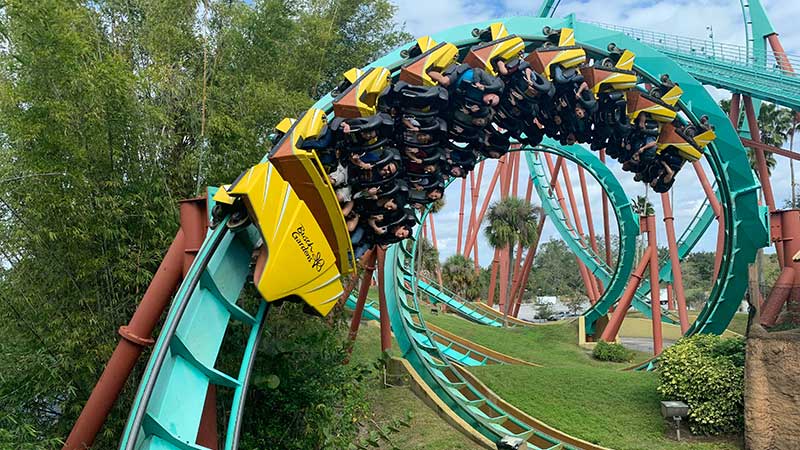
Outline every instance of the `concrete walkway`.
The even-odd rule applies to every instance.
[[[651,354],[653,353],[653,342],[651,338],[643,338],[625,337],[621,337],[620,340],[621,344],[628,349]],[[663,344],[664,348],[667,348],[672,345],[677,341],[674,340],[664,339]]]

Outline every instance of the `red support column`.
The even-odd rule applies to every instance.
[[[784,260],[782,261],[783,269],[769,296],[762,306],[760,321],[763,326],[774,326],[778,318],[784,303],[787,303],[787,309],[792,315],[791,320],[797,322],[800,317],[800,261],[794,261],[794,255],[800,254],[800,210],[796,209],[775,212],[772,216],[772,223],[781,225],[779,227],[773,226],[773,230],[777,229],[778,234],[773,236],[773,241],[782,244],[783,248]]]
[[[764,150],[761,146],[756,146],[753,150],[756,156],[758,177],[761,184],[764,199],[771,214],[776,211],[776,207]],[[752,140],[761,144],[760,131],[751,98],[748,96],[744,96],[744,107]],[[783,253],[783,247],[779,242],[775,245],[778,261],[784,262]]]
[[[377,249],[374,247],[367,251],[362,258],[364,262],[364,270],[362,275],[358,293],[356,305],[351,322],[349,333],[349,340],[352,342],[348,350],[352,354],[352,343],[356,339],[360,325],[362,316],[372,279],[377,257]]]
[[[651,215],[646,217],[646,222],[648,238],[648,242],[651,249],[649,265],[650,275],[652,321],[654,351],[654,355],[659,355],[663,349],[663,342],[661,322],[660,288],[659,281],[658,253],[655,216]]]
[[[521,153],[517,152],[512,153],[513,157],[512,181],[511,182],[512,196],[517,198],[519,177],[520,161],[520,154]]]
[[[503,171],[504,161],[502,158],[498,162],[498,166],[496,169],[486,193],[480,212],[474,220],[472,224],[471,233],[468,234],[465,249],[465,254],[469,254],[476,242],[477,236],[480,230],[480,225],[491,200],[492,195],[500,177]]]
[[[624,292],[616,306],[611,318],[602,333],[600,339],[607,342],[614,342],[627,312],[632,302],[633,297],[639,286],[644,275],[644,272],[650,261],[653,249],[648,247],[638,265],[634,270]]]
[[[674,226],[674,220],[672,206],[668,193],[662,193],[661,198],[669,250],[670,260],[672,272],[675,297],[677,303],[681,330],[684,334],[688,329],[689,325],[682,274],[680,267],[680,263]]]
[[[541,235],[541,230],[543,227],[547,216],[543,214],[539,221],[538,228],[539,231],[534,244],[529,249],[522,267],[520,276],[515,287],[512,285],[512,299],[516,299],[513,312],[514,317],[518,317],[520,307],[525,287],[530,274],[531,269],[534,262],[536,253]]]
[[[456,254],[461,254],[464,213],[466,190],[467,181],[466,178],[461,178],[461,191],[459,213],[458,231],[457,238],[457,245]]]
[[[509,287],[508,278],[510,262],[509,259],[509,247],[508,244],[505,248],[501,249],[501,257],[499,265],[499,274],[498,278],[499,282],[499,302],[500,310],[504,315],[507,315],[509,302],[508,293]]]
[[[562,174],[568,195],[575,225],[582,242],[585,236],[578,210],[567,166],[563,164],[562,169]],[[588,268],[585,268],[588,278],[588,283],[587,287],[592,293],[591,297],[596,301],[599,297],[599,290],[597,286],[597,281],[592,273],[588,272]]]
[[[762,308],[760,316],[760,322],[762,326],[770,327],[775,325],[784,304],[788,300],[795,282],[796,272],[794,268],[790,266],[786,266],[782,270]]]
[[[391,347],[391,328],[386,300],[385,289],[384,271],[385,263],[385,249],[377,245],[378,282],[379,298],[380,324],[381,346],[382,352],[387,352]]]
[[[587,226],[590,239],[590,244],[594,252],[599,255],[594,228],[592,213],[588,193],[584,168],[578,165],[579,180],[581,187],[582,195],[587,222]]]
[[[739,119],[741,115],[741,95],[737,93],[733,93],[731,100],[731,103],[729,113],[729,119],[734,127],[738,132],[739,128]]]
[[[700,161],[694,161],[693,166],[706,196],[718,222],[718,231],[717,244],[715,256],[714,272],[712,284],[716,279],[721,263],[724,248],[724,234],[725,226],[724,217],[721,205],[715,194],[710,182],[706,176]]]
[[[604,189],[602,191],[602,199],[603,221],[604,242],[605,252],[605,262],[610,265],[612,260],[611,251],[611,238],[609,216],[609,210],[608,197]],[[600,160],[605,164],[606,158],[605,149],[600,149]]]
[[[766,159],[763,149],[758,147],[753,149],[757,160],[757,173],[760,180],[765,201],[771,212],[776,210],[775,202],[769,175],[769,171],[767,166]],[[749,96],[744,96],[743,102],[750,132],[752,139],[757,142],[761,142],[757,119],[755,115],[752,100]]]

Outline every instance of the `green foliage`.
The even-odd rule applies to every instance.
[[[445,286],[460,296],[471,301],[477,300],[481,294],[479,275],[475,273],[474,262],[465,256],[456,254],[448,257],[442,266],[442,281]]]
[[[661,354],[658,391],[665,400],[680,400],[688,404],[690,408],[688,422],[693,433],[714,435],[724,433],[741,432],[743,424],[744,356],[745,344],[742,338],[723,339],[718,336],[701,334],[682,339]]]
[[[515,197],[508,197],[494,203],[490,206],[485,219],[488,224],[484,230],[485,234],[490,245],[495,248],[503,248],[521,243],[525,247],[530,246],[534,242],[538,232],[537,227],[539,218],[541,214],[541,209],[532,205],[523,199]]]
[[[429,279],[435,280],[435,274],[441,267],[439,260],[439,252],[437,248],[435,248],[430,240],[426,238],[420,238],[416,247],[416,262],[417,266],[423,273],[423,275]]]
[[[348,355],[347,325],[342,315],[325,320],[302,313],[302,305],[287,303],[270,311],[253,374],[253,382],[248,392],[247,413],[244,417],[241,444],[243,448],[319,449],[328,448],[347,448],[359,431],[359,421],[367,414],[366,391],[366,380],[377,378],[372,368],[361,365],[344,365]]]
[[[653,204],[647,197],[639,195],[636,199],[633,205],[634,212],[640,215],[647,216],[654,215],[655,212]]]
[[[537,252],[528,282],[528,289],[536,296],[562,296],[576,298],[584,292],[584,284],[577,269],[575,256],[567,246],[565,242],[559,239],[552,239],[545,243],[541,244]]]
[[[555,311],[552,304],[549,302],[536,297],[533,302],[533,305],[535,309],[537,318],[546,319],[553,315]]]
[[[0,448],[50,448],[68,432],[119,338],[115,330],[129,320],[178,227],[177,200],[199,194],[205,184],[217,185],[228,182],[267,153],[267,135],[281,117],[296,115],[337,82],[344,70],[364,64],[410,37],[393,24],[394,7],[387,0],[334,0],[330,1],[210,0],[207,27],[202,22],[202,2],[167,2],[152,0],[69,2],[57,0],[8,0],[0,6],[0,266],[0,320],[9,325],[0,329],[0,430]],[[145,359],[136,367],[117,404],[94,447],[114,448]],[[203,105],[206,110],[205,130],[202,126]],[[208,64],[204,72],[204,47]],[[283,378],[276,390],[287,385]]]
[[[600,340],[596,344],[591,355],[597,360],[602,361],[622,363],[623,362],[629,362],[634,358],[634,353],[620,344],[616,343],[610,343]]]

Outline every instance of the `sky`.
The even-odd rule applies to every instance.
[[[658,0],[646,2],[623,0],[562,0],[554,16],[559,18],[574,12],[578,19],[644,29],[706,40],[713,30],[714,41],[743,45],[745,38],[741,7],[737,0]],[[417,37],[442,31],[455,26],[484,20],[521,15],[535,15],[540,1],[508,0],[497,1],[467,0],[431,1],[427,0],[395,0],[398,21],[405,25],[406,30]],[[704,199],[702,189],[692,168],[687,165],[678,175],[672,191],[676,232],[680,235]],[[800,14],[800,2],[793,0],[762,0],[764,5],[787,53],[800,55],[800,31],[795,27]],[[456,252],[460,185],[457,181],[447,190],[445,208],[435,216],[437,242],[442,260]],[[779,206],[790,197],[790,171],[788,158],[777,157],[778,164],[771,178],[776,200]],[[588,195],[596,230],[602,232],[601,192],[598,184],[590,178]],[[633,182],[631,174],[623,172],[615,161],[609,165],[631,198],[645,194],[644,184]],[[714,223],[698,245],[697,250],[714,251],[716,244],[716,227]],[[480,238],[479,261],[484,266],[490,263],[494,251]],[[542,242],[558,237],[558,232],[548,222],[542,231]],[[573,187],[582,212],[582,206],[577,171],[571,170]],[[527,169],[524,164],[520,174],[519,195],[524,196],[527,180]],[[487,189],[495,162],[489,162],[485,170],[482,193]],[[663,219],[659,199],[650,192],[649,196],[656,206],[656,214],[659,222]],[[716,99],[729,98],[730,93],[709,87],[710,92]],[[664,226],[659,229],[658,241],[661,246],[667,244]],[[800,135],[796,135],[796,147],[800,149]],[[707,174],[712,175],[709,166],[703,161]],[[616,226],[612,220],[612,235]],[[800,172],[800,161],[795,168]],[[534,202],[539,203],[534,192]]]

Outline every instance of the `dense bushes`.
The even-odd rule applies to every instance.
[[[602,361],[615,362],[628,362],[632,360],[633,356],[633,352],[620,344],[614,343],[608,343],[604,341],[598,341],[594,349],[592,355],[595,359]]]
[[[348,356],[347,326],[334,310],[332,319],[320,319],[303,313],[301,305],[287,303],[270,311],[253,373],[253,381],[248,392],[241,441],[241,448],[274,448],[303,450],[310,449],[346,448],[356,438],[363,418],[369,413],[366,398],[367,381],[377,376],[371,367],[343,364]]]
[[[714,335],[697,335],[682,339],[661,354],[658,391],[666,400],[679,400],[688,404],[690,408],[688,424],[694,434],[719,434],[741,431],[743,424],[744,354],[745,343],[743,338],[724,339]]]

